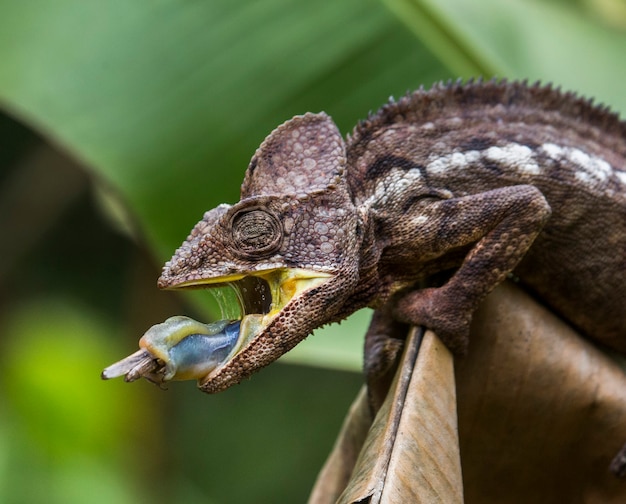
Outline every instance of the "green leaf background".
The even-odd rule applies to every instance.
[[[441,80],[479,76],[550,81],[625,111],[626,8],[623,0],[552,1],[512,0],[308,0],[231,1],[227,0],[35,0],[27,2],[0,0],[0,104],[5,112],[37,132],[88,169],[89,179],[109,217],[158,263],[167,260],[205,210],[224,202],[234,203],[247,164],[256,147],[274,127],[297,113],[326,110],[345,134],[361,119],[392,96]],[[0,501],[33,503],[37,488],[14,476],[18,468],[29,467],[33,477],[48,489],[49,502],[164,502],[173,498],[187,502],[302,502],[360,379],[346,372],[274,365],[243,385],[216,397],[201,397],[192,387],[176,386],[166,396],[140,385],[95,384],[101,365],[75,367],[60,363],[69,352],[76,352],[71,362],[107,362],[131,351],[139,334],[127,334],[115,320],[103,320],[100,305],[72,298],[51,299],[7,299],[0,324],[3,332],[2,391],[6,400],[0,414],[0,472]],[[286,361],[353,371],[360,368],[362,337],[369,315],[364,311],[340,325],[322,329],[287,356]],[[210,318],[211,305],[200,295],[182,301],[196,317]],[[51,367],[62,379],[43,389],[38,389]],[[124,301],[130,311],[150,310],[139,301]],[[91,401],[104,408],[101,415],[81,416],[81,410],[97,411]],[[25,398],[37,395],[46,406],[31,407]],[[75,443],[63,443],[68,431],[76,433]],[[166,317],[155,308],[151,310],[156,322]],[[28,269],[28,257],[17,264]],[[127,424],[146,428],[124,429]]]

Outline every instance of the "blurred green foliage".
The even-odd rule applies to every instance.
[[[481,75],[551,81],[626,111],[625,14],[618,1],[450,0],[268,0],[264,2],[217,0],[54,0],[0,0],[0,106],[58,148],[54,150],[6,116],[0,123],[0,335],[0,502],[298,502],[303,501],[361,378],[355,373],[289,366],[272,366],[247,383],[214,397],[199,395],[191,384],[174,384],[168,394],[146,384],[100,383],[99,369],[133,350],[141,331],[175,313],[207,318],[211,308],[202,294],[190,299],[153,292],[158,263],[168,258],[203,212],[222,202],[234,202],[249,158],[267,133],[294,114],[325,109],[344,132],[391,96],[443,79]],[[361,342],[367,319],[366,312],[316,334],[288,356],[288,360],[352,370],[359,368]],[[60,153],[69,153],[86,171]]]
[[[106,323],[84,306],[76,306],[66,300],[56,299],[21,305],[6,321],[3,332],[7,340],[3,350],[2,388],[5,405],[12,408],[3,415],[5,432],[10,433],[2,444],[7,463],[2,475],[0,492],[3,502],[13,501],[59,503],[110,502],[136,502],[139,488],[115,464],[125,465],[124,445],[139,435],[146,443],[156,432],[138,432],[138,426],[126,422],[125,412],[132,410],[142,417],[151,417],[151,406],[139,390],[120,392],[120,384],[94,392],[98,377],[94,370],[100,368],[103,356],[114,360],[115,354],[107,344],[108,333]]]

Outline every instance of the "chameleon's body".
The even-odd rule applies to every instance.
[[[366,364],[375,371],[381,343],[399,322],[424,325],[435,330],[453,350],[464,351],[471,313],[490,290],[512,272],[532,292],[584,334],[626,353],[626,124],[612,114],[581,99],[544,87],[492,82],[438,86],[392,102],[358,126],[345,144],[331,119],[324,114],[308,114],[294,118],[272,132],[254,155],[243,183],[241,201],[233,206],[222,205],[208,212],[166,267],[160,280],[160,287],[194,287],[234,280],[251,275],[273,282],[282,299],[271,313],[254,327],[241,349],[200,384],[204,391],[213,392],[226,388],[279,357],[317,327],[342,318],[365,305],[377,309],[368,337]]]

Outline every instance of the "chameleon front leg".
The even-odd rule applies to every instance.
[[[390,306],[386,305],[374,311],[370,324],[365,337],[364,354],[364,368],[368,393],[368,398],[371,410],[375,414],[382,405],[389,389],[395,373],[399,357],[403,348],[409,329],[408,325],[400,322],[393,317]]]
[[[417,217],[423,224],[413,244],[419,255],[442,257],[460,247],[471,247],[460,266],[445,284],[440,287],[405,291],[398,294],[393,301],[394,315],[399,321],[432,329],[454,353],[463,354],[467,348],[471,315],[478,305],[494,287],[506,278],[523,258],[550,215],[550,207],[538,188],[528,185],[506,187],[465,197],[447,199],[425,205]]]

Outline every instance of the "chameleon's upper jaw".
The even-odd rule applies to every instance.
[[[330,273],[297,268],[288,268],[284,267],[252,272],[248,274],[237,274],[219,277],[182,282],[168,287],[170,289],[190,289],[223,287],[227,285],[235,290],[240,310],[239,317],[241,321],[240,332],[237,342],[229,356],[208,378],[226,364],[236,355],[242,352],[257,336],[261,334],[289,303],[293,299],[298,297],[310,290],[327,282],[334,276]]]

